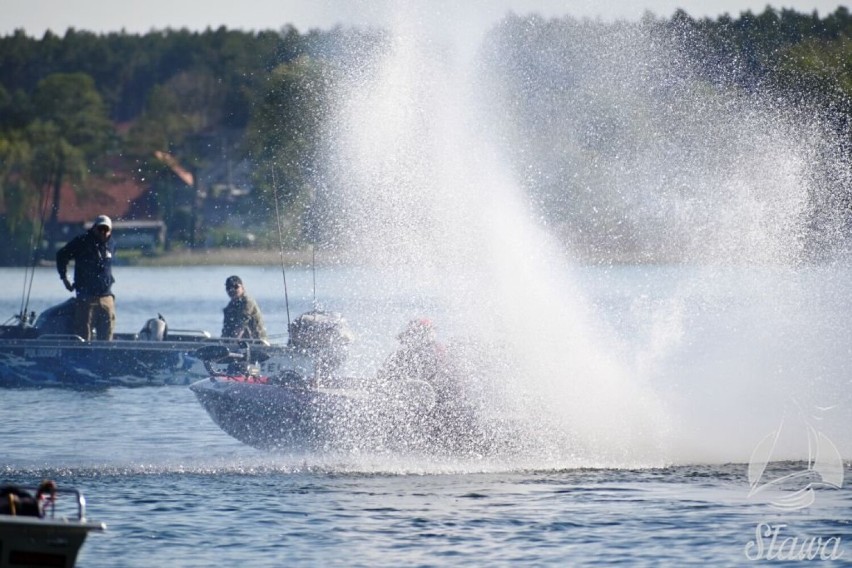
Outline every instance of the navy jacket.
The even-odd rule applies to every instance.
[[[66,276],[68,263],[73,259],[75,261],[74,274],[75,289],[78,297],[88,298],[112,295],[111,287],[114,282],[112,271],[112,263],[115,252],[115,245],[111,236],[103,243],[94,233],[92,229],[72,239],[57,252],[56,259],[57,269],[61,278]]]

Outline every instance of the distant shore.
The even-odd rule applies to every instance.
[[[146,255],[136,251],[118,251],[116,264],[126,266],[212,266],[221,265],[244,266],[281,266],[283,261],[284,266],[325,266],[356,265],[371,261],[355,251],[318,249],[314,252],[309,248],[280,251],[272,249],[248,248],[205,248],[195,250],[183,249]],[[613,251],[606,251],[606,255],[588,251],[584,254],[576,251],[566,252],[575,264],[586,265],[634,265],[679,264],[685,261],[681,258],[670,257],[660,254],[647,254]],[[38,264],[42,266],[55,266],[54,261],[42,260]]]
[[[244,266],[282,266],[309,266],[352,265],[362,263],[366,260],[353,251],[303,249],[282,251],[271,249],[245,248],[206,248],[197,250],[184,249],[147,255],[119,250],[116,264],[127,266],[153,267],[160,266],[214,266],[221,265]],[[584,255],[574,252],[573,257],[575,263],[592,265],[605,264],[627,265],[648,264],[678,264],[680,259],[650,257],[646,255],[624,254],[613,254],[607,257],[598,257],[593,254]],[[54,266],[53,261],[40,261],[41,266]]]
[[[132,266],[209,266],[222,265],[245,266],[282,266],[282,260],[285,266],[306,266],[353,265],[365,262],[364,258],[352,251],[332,250],[317,250],[313,253],[310,249],[282,251],[270,249],[235,248],[213,248],[192,250],[184,249],[168,252],[161,252],[151,256],[137,255],[122,258],[120,250],[118,256],[121,264]],[[584,255],[574,252],[572,256],[575,263],[587,265],[601,265],[678,264],[680,259],[631,254],[619,254],[613,253],[606,257],[590,254]]]
[[[194,266],[217,265],[253,266],[281,265],[283,263],[288,266],[310,265],[314,262],[321,265],[339,262],[344,255],[326,251],[296,250],[285,251],[265,249],[217,248],[215,249],[183,250],[159,253],[149,256],[138,256],[122,259],[119,252],[119,258],[122,264],[134,266]]]

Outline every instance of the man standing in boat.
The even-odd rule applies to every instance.
[[[242,281],[239,276],[234,275],[227,278],[225,284],[226,292],[231,299],[229,303],[224,309],[224,321],[222,333],[222,337],[253,339],[268,339],[260,310],[256,302],[247,295]]]
[[[91,340],[93,326],[98,340],[112,340],[115,322],[115,305],[111,287],[115,281],[112,272],[112,264],[115,253],[115,244],[112,238],[112,221],[107,215],[99,215],[89,230],[73,239],[57,252],[56,263],[60,278],[68,291],[76,291],[76,299],[74,311],[74,333],[87,340]],[[70,260],[74,260],[74,283],[69,282],[67,275],[67,268]]]

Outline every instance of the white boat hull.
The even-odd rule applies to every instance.
[[[310,388],[303,385],[282,385],[247,383],[225,377],[212,377],[192,384],[190,388],[213,420],[224,432],[246,444],[259,449],[294,451],[356,451],[373,452],[392,451],[480,453],[493,446],[493,440],[482,427],[482,423],[469,408],[446,408],[436,402],[435,392],[430,385],[421,381],[408,381],[393,388],[374,389],[354,388]]]

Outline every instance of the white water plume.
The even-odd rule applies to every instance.
[[[843,209],[840,199],[851,178],[831,122],[814,108],[760,85],[732,86],[735,64],[727,61],[709,69],[688,30],[654,24],[604,24],[597,22],[507,20],[489,36],[489,55],[494,66],[506,71],[489,92],[496,103],[519,109],[504,136],[508,149],[546,215],[579,254],[597,260],[682,261],[703,263],[794,264],[814,254],[831,254],[843,222],[831,213]]]
[[[341,91],[333,130],[334,144],[332,164],[350,245],[382,270],[389,290],[414,280],[439,299],[445,318],[438,325],[492,346],[491,358],[512,362],[489,375],[493,390],[504,393],[499,410],[510,412],[525,425],[518,443],[525,453],[563,463],[586,452],[616,464],[645,458],[656,448],[663,415],[656,402],[602,346],[608,345],[567,276],[568,267],[557,242],[540,227],[505,158],[489,137],[495,131],[487,124],[501,117],[479,103],[483,96],[475,63],[454,50],[457,46],[435,30],[404,26],[391,33],[385,54],[353,75]]]
[[[687,305],[706,279],[676,285],[669,298],[650,307],[641,344],[612,330],[573,275],[576,260],[680,260],[713,266],[728,264],[796,264],[805,259],[814,223],[814,195],[829,195],[844,180],[842,167],[827,165],[832,142],[820,120],[808,120],[761,91],[747,95],[703,81],[670,40],[641,24],[557,23],[531,18],[523,25],[511,18],[485,36],[478,20],[469,29],[445,7],[441,17],[453,22],[449,30],[431,26],[413,10],[398,12],[379,55],[349,69],[336,94],[328,131],[328,196],[335,208],[342,241],[363,261],[381,269],[384,290],[419,289],[431,302],[411,298],[411,304],[440,308],[439,327],[487,346],[492,410],[517,419],[515,454],[521,467],[657,465],[679,459],[676,454],[701,436],[702,421],[689,422],[689,405],[670,395],[672,360],[692,352],[698,331],[688,328],[695,307]],[[714,379],[733,362],[723,360],[695,373]],[[835,218],[821,219],[820,235],[840,232]],[[692,456],[725,459],[725,450]],[[707,435],[707,444],[725,444]]]

